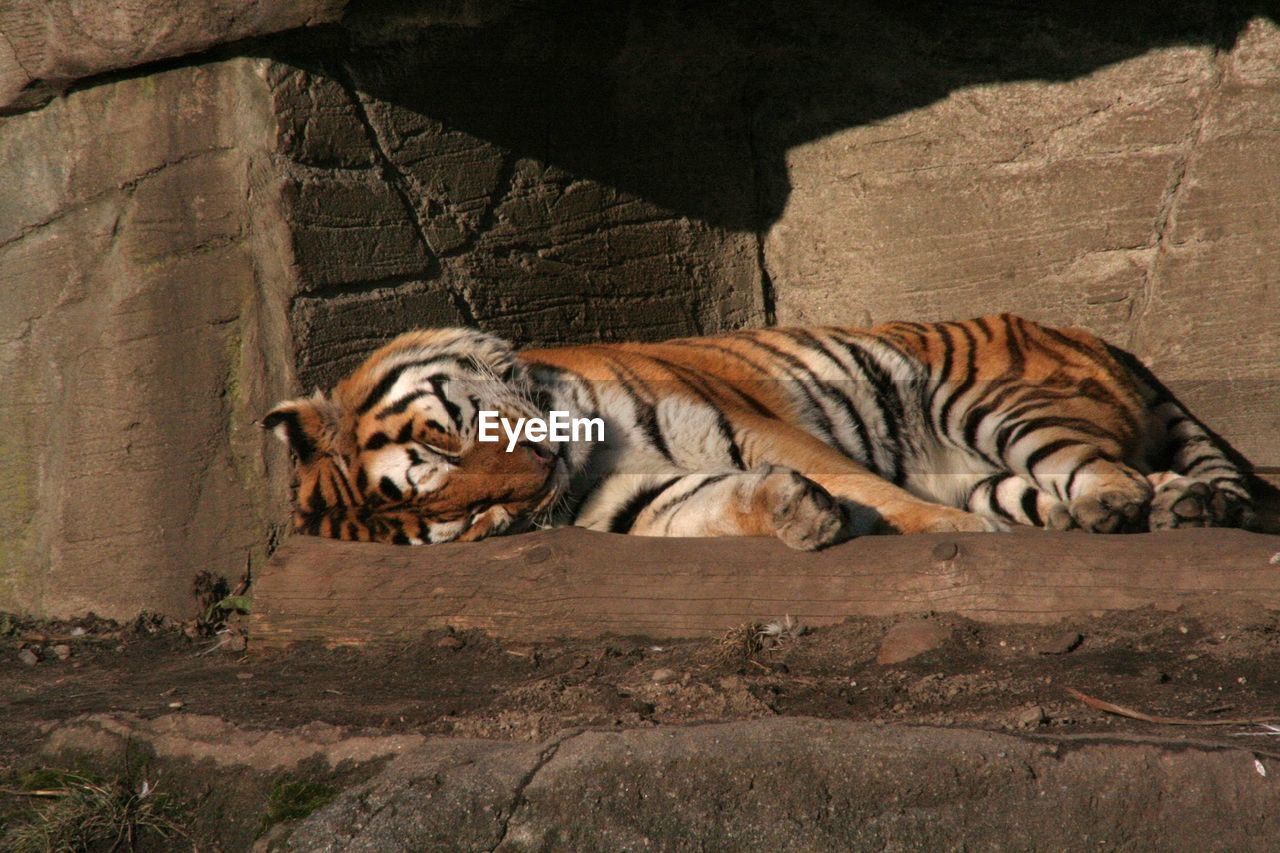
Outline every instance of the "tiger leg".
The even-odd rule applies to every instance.
[[[735,412],[732,418],[742,459],[749,466],[773,464],[792,469],[823,488],[832,495],[851,503],[846,508],[854,518],[854,529],[882,533],[954,532],[959,531],[988,532],[999,528],[987,519],[961,509],[921,499],[870,471],[864,466],[801,429],[747,413]]]
[[[819,486],[791,470],[766,466],[748,471],[733,469],[685,474],[665,478],[659,475],[619,475],[601,489],[605,506],[586,507],[575,523],[584,526],[644,536],[701,537],[736,536],[776,536],[789,546],[801,550],[813,550],[830,545],[860,531],[851,530],[849,519],[837,501]]]
[[[1251,499],[1244,475],[1201,425],[1173,400],[1167,400],[1154,407],[1154,413],[1162,419],[1169,448],[1170,470],[1153,473],[1147,477],[1155,490],[1148,521],[1151,530],[1191,527],[1248,527],[1252,521]]]
[[[1127,532],[1145,529],[1153,488],[1148,479],[1132,467],[1118,460],[1118,452],[1102,439],[1087,435],[1057,432],[1057,437],[1041,437],[1043,433],[1033,433],[1008,445],[1004,458],[1012,472],[1024,478],[1040,490],[1064,502],[1074,525],[1088,532]]]
[[[970,491],[966,502],[969,510],[1002,525],[1018,524],[1057,530],[1073,529],[1076,525],[1067,504],[1055,496],[1041,490],[1021,476],[1008,472],[1000,472],[979,480]]]

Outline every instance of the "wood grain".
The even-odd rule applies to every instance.
[[[772,539],[666,539],[616,535],[569,528],[478,542],[416,547],[349,543],[295,536],[282,545],[255,583],[251,638],[255,648],[276,647],[307,639],[335,645],[411,639],[437,628],[481,629],[501,638],[522,641],[635,634],[657,637],[706,637],[740,625],[793,615],[808,625],[830,624],[851,616],[887,616],[932,611],[956,613],[980,621],[1046,623],[1073,615],[1150,606],[1171,609],[1195,601],[1280,609],[1280,566],[1269,562],[1280,549],[1280,537],[1230,530],[1194,530],[1122,536],[1027,531],[1018,533],[864,537],[818,553],[794,552]]]

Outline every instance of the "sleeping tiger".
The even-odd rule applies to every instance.
[[[1251,514],[1246,478],[1217,440],[1130,357],[1080,329],[1054,329],[1012,315],[930,324],[896,321],[865,330],[837,328],[773,328],[664,342],[574,346],[518,352],[495,335],[461,328],[412,331],[389,342],[331,391],[281,403],[262,422],[288,444],[295,460],[294,525],[301,532],[343,539],[411,544],[467,541],[539,527],[570,525],[649,536],[776,536],[792,547],[809,551],[864,533],[1004,530],[1016,524],[1109,533],[1193,526],[1242,526]],[[545,417],[554,410],[604,422],[602,441],[478,441],[482,411],[509,419]]]

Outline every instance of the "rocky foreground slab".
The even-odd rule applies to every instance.
[[[284,844],[294,850],[457,850],[912,849],[1274,849],[1280,841],[1280,786],[1280,758],[1190,741],[1023,737],[969,730],[888,726],[794,718],[615,732],[578,731],[537,744],[448,739],[432,740],[398,757],[380,774],[301,823]]]

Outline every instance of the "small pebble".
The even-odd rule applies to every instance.
[[[952,633],[950,629],[934,621],[918,619],[897,624],[886,632],[877,655],[877,662],[882,665],[897,664],[937,648],[947,642]]]
[[[70,646],[65,644],[59,644],[54,646],[53,647],[53,654],[60,660],[66,660],[72,655],[72,650]]]
[[[168,708],[173,709],[179,709],[183,708],[185,703],[179,700],[177,701],[169,702],[167,705]]]
[[[27,666],[35,666],[40,660],[39,656],[31,649],[23,648],[18,654],[19,661]]]
[[[465,644],[464,640],[453,634],[449,634],[436,641],[435,646],[438,648],[457,650],[463,648]]]
[[[1048,720],[1048,718],[1043,708],[1037,705],[1027,709],[1020,713],[1017,718],[1018,724],[1025,728],[1032,728],[1040,726]]]
[[[1076,631],[1067,631],[1048,640],[1036,647],[1037,653],[1044,655],[1060,655],[1072,652],[1080,645],[1084,638],[1082,634]]]
[[[676,678],[676,674],[673,670],[666,668],[661,668],[654,671],[651,676],[652,681],[659,684],[668,682]]]
[[[85,628],[78,626],[69,631],[72,637],[78,637],[83,636],[87,633]]]

